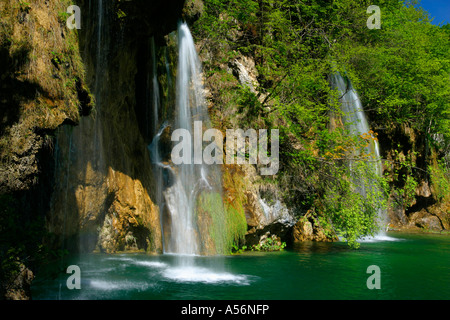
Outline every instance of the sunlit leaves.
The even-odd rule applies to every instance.
[[[350,72],[364,104],[368,110],[376,110],[381,122],[388,118],[395,123],[407,123],[420,131],[430,131],[450,136],[450,129],[448,125],[448,111],[450,107],[450,38],[442,28],[432,25],[428,22],[428,16],[422,11],[410,6],[391,9],[382,6],[383,18],[382,28],[376,31],[377,36],[371,40],[372,34],[368,33],[369,43],[357,41],[349,37],[335,46],[340,60],[345,62]]]
[[[373,165],[373,155],[363,152],[378,139],[373,131],[355,137],[345,133],[339,120],[338,93],[330,88],[329,75],[337,71],[348,76],[359,95],[372,127],[409,127],[430,137],[434,134],[443,134],[450,138],[450,28],[430,25],[428,16],[422,11],[396,0],[379,0],[374,3],[368,0],[261,0],[229,1],[205,0],[205,13],[197,24],[197,34],[219,52],[225,48],[231,52],[249,57],[255,62],[258,73],[259,95],[235,89],[233,102],[241,109],[242,121],[246,126],[262,123],[280,127],[280,160],[283,167],[278,176],[280,189],[284,190],[288,205],[292,207],[315,206],[315,212],[325,221],[333,220],[333,226],[353,245],[358,237],[372,233],[376,227],[375,221],[376,211],[384,205],[380,193],[387,192],[387,179],[370,176],[366,182],[375,186],[364,196],[356,192],[359,183],[353,177],[366,171]],[[369,16],[366,9],[373,4],[379,6],[381,13],[381,29],[369,29],[366,23]],[[416,181],[405,176],[405,190],[399,191],[405,197],[409,197]],[[224,57],[219,69],[233,58]]]

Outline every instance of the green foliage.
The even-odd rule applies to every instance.
[[[117,18],[119,19],[123,19],[127,16],[125,12],[123,10],[119,9],[118,9],[116,13],[117,14]]]
[[[359,245],[357,240],[362,237],[375,234],[379,230],[378,219],[381,212],[386,209],[386,190],[387,184],[384,178],[378,176],[375,171],[371,162],[350,160],[349,165],[337,166],[329,166],[330,176],[333,180],[324,183],[325,196],[322,202],[324,205],[324,217],[328,217],[331,221],[336,233],[347,240],[350,246],[357,248]]]
[[[391,191],[397,204],[406,209],[415,203],[415,193],[418,183],[414,176],[415,162],[413,158],[416,154],[405,155],[397,150],[394,150],[394,157],[390,172],[386,172],[386,177],[392,186]]]
[[[284,202],[302,212],[313,208],[317,218],[330,225],[353,246],[357,247],[357,238],[376,233],[378,212],[386,207],[385,196],[393,193],[405,208],[413,203],[418,179],[413,158],[393,160],[396,164],[385,177],[377,177],[373,168],[373,155],[360,152],[377,137],[373,130],[358,138],[347,134],[340,123],[338,93],[330,87],[329,74],[336,71],[347,74],[360,96],[373,128],[380,127],[397,128],[405,125],[430,141],[433,135],[442,134],[446,139],[450,139],[450,26],[432,26],[426,12],[415,8],[414,3],[406,5],[396,0],[380,0],[376,2],[343,0],[328,1],[322,0],[244,0],[205,0],[204,15],[193,25],[194,36],[203,40],[202,52],[207,51],[206,71],[212,88],[218,88],[214,98],[223,115],[222,124],[234,119],[232,124],[241,127],[261,126],[280,129],[280,171],[275,179],[280,189],[284,191]],[[259,86],[256,94],[240,87],[227,78],[224,66],[240,55],[250,57],[256,64]],[[377,4],[381,10],[381,29],[367,29],[366,22],[369,16],[366,11],[370,4]],[[440,173],[434,172],[434,185],[445,184]],[[359,193],[362,183],[367,193]],[[330,114],[334,123],[330,125]]]
[[[249,249],[252,251],[279,251],[283,250],[286,246],[286,242],[280,242],[275,239],[271,238],[273,237],[269,237],[266,239],[261,243],[256,244],[258,245],[254,245]]]
[[[232,247],[231,253],[234,254],[240,254],[247,250],[248,247],[244,245],[244,246],[241,247],[237,244],[233,244]]]
[[[197,207],[198,219],[210,219],[208,225],[209,237],[213,241],[216,252],[220,254],[228,253],[233,251],[233,248],[237,247],[241,243],[247,229],[246,224],[245,215],[231,206],[225,206],[220,193],[203,192],[198,199]]]
[[[66,24],[67,20],[70,16],[70,14],[65,11],[61,11],[59,12],[58,13],[58,19],[61,24]]]
[[[247,87],[243,87],[239,91],[239,95],[236,102],[237,102],[238,110],[239,114],[244,115],[244,124],[248,126],[253,124],[257,122],[258,118],[263,114],[263,110],[262,105],[258,99],[258,96]]]
[[[422,132],[439,133],[449,136],[450,132],[449,120],[450,116],[450,80],[448,76],[450,69],[450,38],[445,29],[430,24],[427,13],[412,6],[398,6],[392,1],[384,1],[380,6],[382,13],[382,28],[378,30],[361,30],[361,40],[349,36],[335,46],[340,60],[350,71],[352,79],[355,83],[366,109],[373,110],[373,117],[375,121],[384,121],[388,119],[396,125],[405,123]]]
[[[435,195],[438,201],[441,201],[450,197],[450,167],[448,163],[445,158],[444,158],[434,164],[428,167],[431,178],[432,183],[435,193]]]

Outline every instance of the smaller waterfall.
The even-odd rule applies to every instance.
[[[151,44],[152,66],[152,82],[153,96],[152,102],[154,107],[153,108],[153,113],[152,117],[153,121],[153,130],[154,134],[156,134],[158,130],[159,117],[160,103],[160,98],[159,85],[157,77],[157,70],[156,53],[155,42],[153,36],[151,39]]]
[[[163,161],[163,157],[161,153],[161,137],[165,130],[169,125],[167,121],[164,121],[160,127],[160,113],[162,104],[161,101],[160,88],[158,78],[157,61],[156,46],[154,38],[153,36],[150,40],[151,58],[151,73],[149,73],[147,80],[152,89],[151,104],[152,113],[151,114],[152,123],[151,123],[153,138],[151,143],[147,146],[153,166],[153,170],[155,185],[156,203],[160,209],[160,225],[163,241],[162,240],[163,252],[166,252],[166,244],[164,240],[165,236],[164,219],[164,214],[167,204],[163,195],[168,179],[167,174],[169,174],[172,178],[175,174],[171,166]]]
[[[63,243],[63,249],[77,250],[81,252],[94,250],[97,242],[93,225],[97,217],[101,216],[107,193],[106,183],[107,167],[107,160],[105,156],[104,124],[105,106],[105,85],[108,75],[108,61],[107,56],[109,45],[108,29],[110,20],[109,7],[104,0],[100,0],[89,5],[89,14],[93,16],[91,27],[92,33],[85,34],[86,37],[92,37],[93,41],[86,41],[85,59],[93,64],[86,70],[92,70],[91,79],[91,91],[95,99],[95,108],[90,117],[81,117],[78,126],[64,125],[56,133],[57,148],[55,150],[55,177],[50,208],[52,218],[50,222]]]
[[[167,79],[169,91],[172,86],[172,79],[170,69],[169,59],[168,54],[168,50],[166,46],[165,51],[165,64]]]
[[[163,213],[164,209],[164,202],[162,196],[162,192],[164,184],[164,174],[163,170],[167,168],[171,169],[170,166],[163,164],[160,154],[160,138],[167,125],[165,122],[163,126],[159,131],[154,137],[151,144],[147,147],[150,153],[150,157],[153,165],[153,170],[155,182],[156,194],[156,203],[160,209],[160,226],[163,239],[164,239]],[[165,248],[164,241],[162,243],[164,252]]]
[[[349,131],[350,135],[360,135],[367,134],[370,130],[370,128],[361,101],[356,91],[353,87],[350,81],[346,79],[339,74],[334,74],[332,77],[332,83],[338,89],[341,94],[340,100],[341,104],[342,118],[345,128]],[[381,159],[378,141],[374,138],[365,149],[365,153],[371,156],[371,161],[374,161],[377,175],[382,175],[382,170]]]
[[[355,135],[360,136],[364,134],[369,134],[370,128],[360,99],[356,91],[349,80],[345,78],[339,73],[335,73],[331,77],[332,86],[338,89],[340,94],[339,100],[341,104],[342,118],[343,123],[349,134],[355,136]],[[382,168],[380,152],[378,141],[375,139],[371,139],[367,147],[365,147],[364,154],[368,157],[369,165],[377,176],[382,176]],[[362,239],[363,241],[373,239],[386,240],[391,238],[385,235],[386,214],[385,210],[380,209],[377,216],[379,232],[374,238],[368,238]],[[369,189],[374,187],[375,181],[367,183],[364,178],[354,177],[358,186],[358,192],[364,196],[366,195]],[[351,168],[353,162],[351,159],[349,162]]]

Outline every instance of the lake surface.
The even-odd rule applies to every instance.
[[[212,257],[167,255],[125,254],[108,255],[104,254],[92,254],[76,256],[48,265],[38,272],[32,286],[32,296],[34,300],[78,299],[93,300],[128,299],[178,299],[182,300],[211,299],[219,300],[226,299],[278,300],[319,299],[450,299],[450,235],[392,233],[386,239],[363,242],[358,250],[351,250],[345,242],[325,243],[304,242],[291,249],[278,252],[248,252],[239,255]],[[69,265],[77,265],[80,269],[81,289],[69,290],[66,283],[71,274],[64,273]],[[368,289],[367,281],[373,272],[367,273],[368,266],[379,266],[380,289]]]

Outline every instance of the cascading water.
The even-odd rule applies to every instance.
[[[152,143],[148,146],[156,178],[161,185],[157,191],[161,193],[157,198],[160,209],[163,233],[164,253],[175,255],[175,266],[166,268],[161,275],[170,280],[184,282],[205,282],[209,283],[224,282],[240,283],[247,278],[243,275],[235,275],[222,271],[223,266],[217,256],[210,269],[197,264],[197,256],[204,253],[205,247],[204,238],[209,236],[210,230],[202,229],[199,223],[199,201],[202,196],[220,199],[209,213],[214,215],[216,222],[214,232],[214,247],[217,253],[222,253],[224,248],[223,237],[225,233],[223,228],[226,224],[221,192],[222,186],[222,179],[219,165],[212,165],[200,164],[196,161],[194,149],[202,146],[203,141],[193,141],[188,152],[191,156],[188,162],[176,165],[172,164],[165,153],[161,151],[168,139],[161,141],[162,136],[168,127],[173,131],[179,129],[189,132],[192,137],[203,137],[202,127],[194,121],[201,121],[204,127],[209,128],[210,124],[202,79],[202,67],[195,48],[194,40],[186,23],[180,23],[178,27],[178,61],[176,77],[174,81],[176,97],[174,119],[153,119],[155,128],[160,125],[158,130],[154,132]],[[157,67],[155,53],[152,57],[153,64],[152,85],[153,96],[152,113],[156,116],[166,112],[158,112],[161,105],[159,88],[155,71]],[[174,91],[170,86],[172,79],[166,50],[164,56],[169,89],[168,94]],[[212,224],[208,224],[207,228],[213,228]]]
[[[152,36],[151,41],[152,73],[151,75],[152,93],[152,104],[153,108],[152,117],[153,138],[152,142],[148,147],[153,165],[153,169],[156,191],[156,203],[160,208],[161,213],[160,216],[162,237],[164,238],[164,229],[162,221],[162,214],[164,207],[164,203],[162,198],[163,182],[163,170],[165,166],[162,162],[160,151],[160,138],[167,125],[165,124],[158,132],[159,118],[159,112],[161,104],[159,85],[157,75],[156,48],[154,39]],[[163,240],[163,251],[165,250]]]
[[[354,89],[350,81],[345,79],[339,74],[334,74],[332,77],[332,82],[335,87],[337,87],[341,95],[340,99],[343,122],[346,128],[351,135],[358,135],[367,134],[370,130],[370,129],[362,104],[358,95]],[[372,160],[375,160],[375,169],[378,176],[382,174],[381,156],[380,155],[378,141],[373,139],[369,145],[365,149],[367,155],[371,155]]]
[[[198,193],[205,185],[209,186],[207,179],[209,168],[201,164],[194,164],[194,153],[192,148],[190,163],[183,163],[177,167],[177,178],[175,182],[166,193],[166,200],[172,215],[171,236],[168,251],[173,253],[184,254],[199,254],[199,243],[195,221],[195,208]],[[202,81],[202,67],[197,54],[193,38],[186,23],[180,23],[178,29],[178,40],[179,52],[176,85],[176,108],[175,129],[184,129],[201,137],[201,132],[194,133],[193,120],[200,121],[207,126],[210,122],[208,114]],[[196,142],[190,145],[193,149]]]
[[[105,182],[106,168],[104,154],[102,108],[105,93],[102,85],[105,80],[105,73],[107,69],[106,49],[108,44],[106,34],[108,26],[107,9],[103,0],[94,3],[89,3],[89,13],[96,17],[94,45],[90,50],[85,50],[85,59],[93,62],[95,71],[92,76],[92,92],[95,97],[95,113],[91,116],[81,118],[78,126],[64,125],[58,130],[56,138],[55,161],[55,173],[57,177],[53,191],[50,210],[52,218],[49,224],[52,231],[60,235],[63,242],[69,237],[73,237],[78,231],[77,221],[82,214],[86,216],[95,215],[102,209],[100,205],[96,206],[89,201],[83,202],[83,208],[80,208],[75,195],[75,190],[85,190],[86,200],[89,196],[106,197],[106,192],[102,187]],[[90,251],[95,245],[95,241],[90,237],[81,237],[77,249]],[[89,192],[95,189],[103,191],[89,194]],[[94,52],[92,57],[88,57],[88,52]],[[76,244],[73,242],[69,244],[75,249]],[[66,226],[62,230],[58,230],[62,225]],[[61,224],[59,220],[68,221]]]
[[[160,192],[163,196],[158,198],[160,210],[168,212],[169,216],[165,222],[169,230],[162,236],[169,238],[164,240],[164,252],[183,255],[197,255],[201,253],[200,235],[196,221],[196,209],[198,197],[202,191],[213,189],[209,181],[221,181],[219,169],[213,165],[197,164],[194,158],[194,148],[198,145],[198,141],[191,142],[190,161],[173,167],[163,160],[160,153],[160,138],[168,124],[167,119],[154,135],[153,142],[148,146],[154,166],[154,171],[159,184],[164,185]],[[180,23],[178,29],[178,62],[176,80],[175,118],[171,122],[172,130],[181,129],[185,130],[193,136],[202,137],[202,128],[194,125],[194,121],[200,121],[206,127],[210,127],[210,121],[206,104],[202,79],[202,68],[191,33],[186,23]],[[153,42],[152,50],[153,72],[152,80],[153,94],[153,117],[154,129],[159,125],[158,112],[160,107],[159,98],[159,90],[156,73],[156,60]],[[171,81],[167,53],[165,51],[165,65],[169,83]],[[165,219],[163,214],[161,220]]]
[[[61,253],[65,250],[91,250],[95,244],[90,237],[84,238],[80,236],[78,243],[67,239],[76,236],[77,229],[78,209],[74,194],[74,189],[79,190],[87,186],[100,186],[104,183],[105,167],[103,152],[102,122],[101,117],[102,93],[102,84],[106,67],[105,48],[106,9],[102,0],[98,0],[95,7],[89,3],[89,12],[97,16],[96,33],[96,44],[95,55],[92,60],[95,64],[95,70],[93,86],[93,93],[96,98],[96,112],[94,117],[82,117],[78,126],[64,125],[57,129],[54,157],[55,157],[55,174],[58,178],[56,179],[50,207],[50,213],[49,230],[60,236],[61,246]],[[101,208],[88,204],[89,208],[95,213]],[[66,283],[60,283],[58,297],[61,298],[61,290]],[[65,260],[61,259],[61,270]],[[90,171],[88,179],[87,167]]]
[[[152,67],[152,76],[153,100],[153,107],[154,105],[152,119],[153,117],[153,126],[154,134],[156,134],[159,121],[160,98],[159,87],[157,76],[156,50],[155,45],[154,37],[152,37],[151,42]],[[158,151],[158,149],[154,150]]]
[[[369,134],[370,128],[360,99],[356,91],[349,80],[345,78],[339,73],[335,73],[331,77],[332,86],[338,89],[340,94],[339,100],[341,104],[342,118],[343,123],[350,135],[356,136],[360,136],[364,134]],[[368,159],[369,165],[377,176],[382,176],[382,167],[378,141],[375,139],[370,139],[368,146],[364,149],[365,155]],[[381,239],[389,239],[385,235],[385,231],[386,215],[385,211],[380,209],[378,213],[378,226],[380,231],[374,238]],[[373,182],[368,184],[364,180],[357,177],[353,177],[357,180],[358,189],[357,191],[364,196],[367,194],[368,188],[373,188]],[[351,168],[353,160],[349,161]]]

